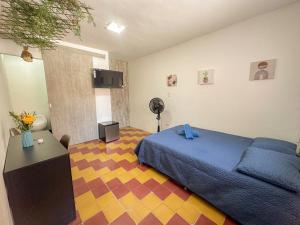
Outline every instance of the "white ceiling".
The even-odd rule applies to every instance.
[[[82,28],[82,33],[81,40],[77,37],[70,35],[64,40],[74,43],[109,51],[111,56],[115,58],[130,60],[136,58],[170,47],[183,42],[219,29],[239,21],[241,21],[262,13],[273,10],[296,1],[297,0],[83,0],[95,10],[92,11],[96,24],[96,28],[89,24],[84,24]],[[105,26],[112,21],[125,25],[126,29],[120,34],[114,33],[105,29]]]

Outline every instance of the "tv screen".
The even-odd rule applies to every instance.
[[[93,81],[94,87],[95,88],[122,88],[123,86],[123,72],[114,71],[110,70],[94,69],[93,73],[93,77],[94,83]]]

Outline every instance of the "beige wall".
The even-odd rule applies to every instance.
[[[48,99],[46,85],[44,68],[43,61],[39,59],[35,59],[30,63],[26,62],[19,57],[15,56],[7,55],[3,55],[3,65],[5,69],[6,73],[5,72],[8,83],[8,88],[9,90],[12,108],[15,112],[19,113],[25,110],[30,112],[34,111],[39,114],[43,114],[49,117]]]
[[[296,142],[300,134],[300,61],[300,3],[281,9],[237,24],[157,53],[129,62],[130,104],[130,121],[132,126],[154,132],[156,128],[155,116],[149,111],[148,104],[151,98],[160,97],[166,102],[166,112],[162,115],[164,128],[174,126],[178,124],[189,123],[195,126],[215,130],[253,137],[258,136],[265,136],[284,139]],[[249,81],[250,62],[277,58],[276,78],[272,80],[260,81]],[[215,69],[215,85],[197,86],[197,71],[201,69]],[[166,77],[170,74],[178,74],[178,86],[169,89],[166,85]]]
[[[129,118],[129,92],[128,71],[128,63],[124,61],[120,60],[111,59],[110,62],[110,69],[113,70],[123,72],[123,83],[124,87],[121,89],[117,88],[115,89],[111,89],[111,102],[112,116],[112,120],[115,121],[119,122],[119,127],[124,127],[129,126],[130,123]]]
[[[7,82],[6,78],[4,74],[4,68],[2,62],[3,58],[0,54],[0,170],[3,171],[4,164],[5,160],[7,145],[9,137],[9,129],[12,125],[11,120],[8,115],[8,111],[11,110],[8,92]],[[5,189],[3,178],[1,174],[0,181],[0,225],[13,225],[11,217]]]

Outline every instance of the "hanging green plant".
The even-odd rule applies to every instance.
[[[93,18],[90,12],[91,8],[78,0],[0,0],[1,11],[0,20],[0,37],[6,39],[10,39],[23,46],[36,47],[43,49],[53,49],[56,45],[56,41],[64,38],[69,32],[73,32],[76,36],[80,36],[81,30],[80,22],[85,21],[94,24]]]

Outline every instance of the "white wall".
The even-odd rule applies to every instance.
[[[108,121],[112,121],[111,101],[111,93],[109,88],[95,88],[96,106],[97,123]],[[98,69],[109,69],[109,66],[108,53],[105,58],[93,57],[93,68]]]
[[[300,28],[299,24],[300,18],[300,2],[281,9],[243,22],[151,55],[129,62],[130,94],[130,118],[131,126],[140,128],[153,132],[156,128],[155,116],[148,109],[149,100],[154,97],[160,97],[166,102],[166,111],[163,115],[163,127],[174,126],[178,124],[189,123],[194,126],[252,137],[259,136],[265,136],[284,139],[296,142],[300,135]],[[276,78],[272,80],[256,81],[249,81],[250,62],[269,59],[277,58]],[[197,86],[197,71],[201,69],[211,69],[215,69],[215,85]],[[166,77],[170,74],[178,74],[178,87],[166,87]]]
[[[30,112],[34,111],[38,114],[44,114],[49,119],[49,112],[47,90],[46,85],[44,68],[43,61],[39,59],[35,59],[30,63],[26,62],[19,57],[8,55],[3,55],[3,64],[5,71],[8,83],[8,87],[10,95],[12,108],[17,114],[25,110]]]
[[[4,164],[5,160],[7,145],[9,137],[9,129],[11,126],[11,120],[8,115],[8,111],[11,109],[10,104],[7,85],[7,81],[5,76],[4,75],[3,66],[2,62],[3,58],[0,54],[0,170],[3,171]],[[0,224],[3,225],[13,225],[12,221],[9,208],[5,187],[3,179],[3,177],[1,174],[0,181]]]

